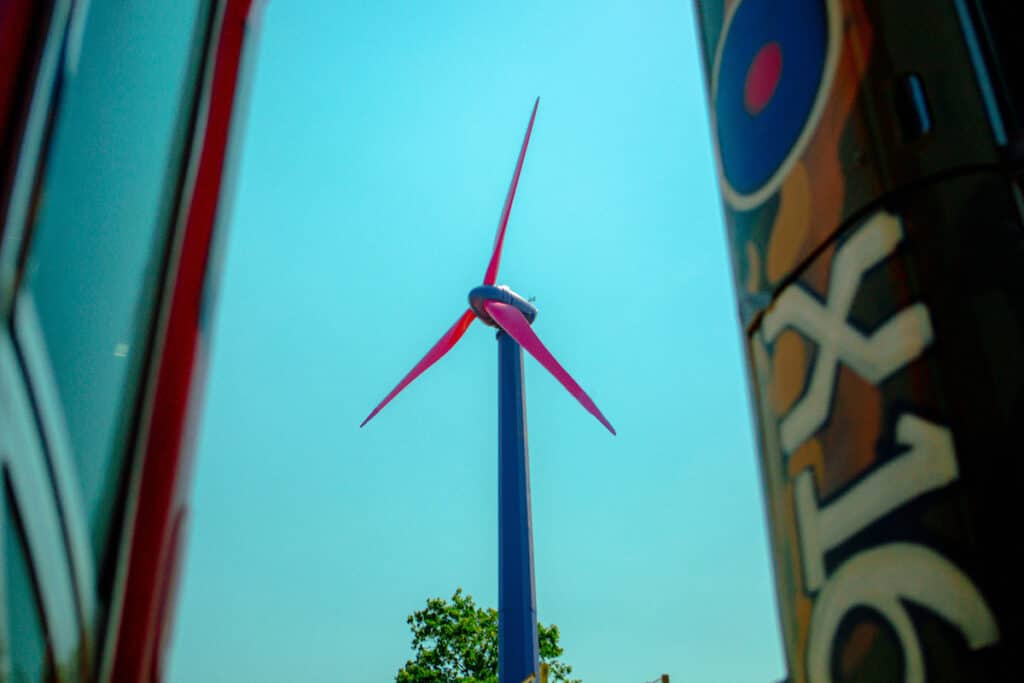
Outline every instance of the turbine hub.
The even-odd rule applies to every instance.
[[[496,301],[514,306],[522,313],[528,323],[532,324],[536,317],[538,312],[537,308],[524,298],[513,291],[505,285],[498,286],[482,285],[472,289],[469,294],[469,305],[478,318],[485,324],[500,329],[500,326],[495,323],[484,307],[486,301]]]

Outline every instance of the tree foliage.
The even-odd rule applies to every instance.
[[[440,598],[429,598],[425,609],[415,612],[406,619],[413,633],[412,645],[415,656],[397,672],[396,683],[498,683],[498,614],[495,609],[477,607],[472,597],[458,588],[450,601]],[[539,659],[550,664],[549,683],[582,683],[577,679],[570,679],[572,667],[556,659],[564,653],[558,643],[560,633],[556,624],[548,627],[538,623]]]

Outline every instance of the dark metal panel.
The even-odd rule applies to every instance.
[[[891,192],[902,191],[927,180],[1000,163],[1002,154],[994,121],[982,95],[968,40],[972,33],[961,22],[956,0],[930,3],[925,14],[917,3],[849,0],[745,0],[733,2],[701,2],[703,45],[717,47],[708,65],[711,119],[742,318],[748,325],[786,283],[849,222],[863,215]],[[781,53],[776,71],[753,68],[762,51],[770,48]],[[752,109],[744,93],[771,91],[776,94]],[[920,116],[927,117],[927,129],[910,136],[906,131],[921,127]],[[721,24],[711,22],[721,12]]]
[[[904,194],[850,226],[783,290],[749,335],[778,594],[790,673],[794,681],[820,680],[827,671],[836,681],[903,671],[905,680],[930,680],[940,670],[951,680],[1009,680],[1011,657],[1024,629],[1024,596],[1017,575],[1013,543],[1022,465],[1014,445],[1024,414],[1024,279],[1024,250],[1015,187],[991,171],[948,180]]]

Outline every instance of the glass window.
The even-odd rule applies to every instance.
[[[103,554],[128,446],[127,441],[158,301],[158,286],[170,241],[175,204],[185,162],[184,158],[208,10],[203,0],[127,2],[123,0],[91,0],[78,56],[70,55],[61,84],[55,122],[38,199],[24,284],[35,307],[68,430],[94,552],[98,563]]]
[[[4,582],[3,589],[0,593],[0,618],[6,619],[5,629],[0,630],[7,635],[7,643],[0,642],[0,660],[3,660],[5,646],[8,659],[10,682],[51,680],[52,667],[50,663],[40,604],[28,558],[27,546],[16,517],[10,495],[5,489],[0,476],[0,492],[3,508],[0,512],[0,533],[3,537],[0,549],[0,577]]]

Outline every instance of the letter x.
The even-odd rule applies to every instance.
[[[919,356],[933,341],[933,333],[928,309],[922,302],[915,303],[895,314],[867,335],[849,324],[848,314],[864,274],[891,254],[904,237],[901,221],[890,213],[880,211],[867,220],[838,250],[833,262],[827,298],[823,305],[816,297],[797,285],[790,286],[782,293],[763,319],[762,334],[769,344],[786,328],[793,328],[817,345],[817,354],[807,391],[782,420],[780,428],[782,447],[787,454],[791,453],[821,428],[829,416],[838,366],[841,361],[874,385]]]

